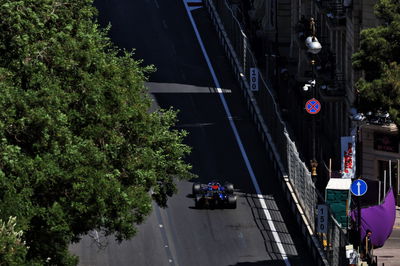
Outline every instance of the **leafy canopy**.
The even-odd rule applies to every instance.
[[[6,223],[0,219],[0,265],[15,266],[20,266],[25,264],[25,258],[27,251],[25,244],[22,239],[23,231],[15,231],[16,223],[16,217],[9,217]]]
[[[96,12],[91,0],[0,0],[0,109],[0,219],[6,220],[11,216],[17,217],[17,230],[23,230],[22,237],[28,248],[25,258],[27,262],[44,264],[48,261],[55,265],[74,265],[78,262],[67,250],[69,243],[78,241],[80,236],[94,229],[102,230],[106,235],[114,235],[119,240],[127,239],[136,233],[135,224],[141,223],[150,212],[152,197],[160,206],[166,206],[168,197],[177,191],[173,179],[190,177],[190,166],[182,160],[191,150],[183,142],[186,132],[172,129],[176,121],[176,112],[170,109],[149,113],[150,101],[144,83],[153,68],[140,66],[142,62],[133,60],[131,52],[122,52],[113,46],[105,30],[101,30],[95,20]]]
[[[400,126],[400,89],[399,85],[400,79],[400,0],[379,0],[375,7],[375,14],[384,24],[380,26],[366,29],[361,32],[360,50],[353,55],[353,65],[356,70],[362,70],[365,76],[356,82],[356,87],[359,92],[360,101],[359,108],[362,111],[376,111],[380,109],[388,111],[398,126]]]

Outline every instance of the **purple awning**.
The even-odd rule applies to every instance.
[[[392,231],[396,216],[395,201],[394,194],[392,188],[390,188],[383,203],[379,205],[361,209],[361,223],[362,227],[361,232],[361,236],[364,237],[367,229],[372,231],[371,241],[374,246],[378,247],[383,246],[385,242],[389,237]],[[357,217],[357,210],[353,210],[350,214],[353,220],[356,221]]]

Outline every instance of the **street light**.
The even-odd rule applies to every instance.
[[[303,89],[306,93],[310,88],[311,90],[312,86],[315,86],[316,82],[315,80],[309,80],[308,83],[306,83],[303,87]]]
[[[322,46],[319,42],[317,38],[314,36],[310,36],[306,38],[305,43],[306,41],[306,46],[308,49],[307,51],[313,54],[318,54],[322,48]]]
[[[351,118],[353,122],[355,122],[356,126],[355,133],[353,130],[352,134],[354,134],[356,138],[356,169],[354,177],[354,179],[361,178],[361,174],[362,170],[361,168],[362,162],[361,163],[362,157],[362,141],[359,139],[361,138],[360,133],[361,128],[365,125],[368,125],[368,122],[366,120],[366,116],[362,113],[360,113],[354,112]],[[357,225],[358,239],[356,243],[357,247],[361,247],[361,242],[362,244],[361,237],[362,239],[361,230],[361,210],[360,197],[356,197],[357,211],[357,222],[356,220]]]
[[[317,172],[317,168],[318,164],[316,158],[316,134],[315,132],[316,130],[315,115],[313,115],[312,120],[312,158],[310,162],[311,170],[312,168],[311,174],[313,178],[314,182],[316,182]],[[312,70],[312,80],[315,80],[315,71],[314,73],[315,67],[315,60],[311,60]],[[312,98],[315,98],[316,91],[315,86],[316,88],[315,83],[312,86],[311,84],[312,92]]]
[[[362,141],[360,140],[361,136],[360,132],[362,127],[369,124],[368,121],[363,113],[355,113],[351,116],[351,120],[356,124],[355,130],[354,128],[351,133],[355,136],[356,140],[356,168],[354,178],[357,178],[361,176],[361,162],[362,158],[361,149],[362,151],[361,145]]]
[[[311,36],[307,37],[305,41],[305,44],[308,49],[307,51],[315,55],[316,54],[317,54],[321,51],[322,47],[322,46],[319,42],[316,36],[316,29],[315,22],[313,18],[310,18],[310,30]]]
[[[309,84],[309,86],[305,85],[302,89],[306,91],[310,88],[312,93],[312,98],[316,98],[316,86],[315,67],[315,63],[316,63],[314,58],[316,54],[317,54],[321,51],[322,47],[315,35],[316,35],[316,30],[314,18],[310,18],[310,30],[311,36],[307,37],[305,41],[305,45],[309,49],[306,51],[312,54],[311,67],[312,65],[312,80]],[[312,118],[312,158],[310,162],[311,170],[311,174],[315,183],[316,180],[317,172],[317,168],[318,164],[316,158],[316,135],[315,130],[316,132],[315,113]]]

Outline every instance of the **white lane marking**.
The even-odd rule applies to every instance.
[[[153,204],[152,205],[156,214],[157,220],[159,224],[160,231],[167,257],[170,265],[173,266],[178,266],[178,264],[174,262],[173,257],[173,255],[171,250],[169,247],[169,243],[168,238],[167,231],[165,228],[165,227],[162,222],[163,221],[160,210],[160,207]]]
[[[95,231],[95,239],[97,243],[100,243],[99,239],[99,235],[97,230],[93,230]]]
[[[190,7],[191,12],[192,11],[203,7],[199,6],[192,6],[194,7]]]
[[[283,260],[286,266],[290,266],[291,265],[283,246],[278,233],[274,224],[270,213],[263,197],[261,191],[254,173],[245,150],[242,142],[239,136],[236,126],[233,121],[231,113],[224,96],[220,85],[213,68],[210,60],[206,51],[195,22],[190,11],[188,6],[185,0],[183,0],[187,13],[193,27],[196,36],[207,64],[212,76],[213,80],[227,116],[231,127],[244,160],[248,171],[250,175],[253,185],[255,189],[260,203],[264,213],[266,217],[273,236]]]
[[[155,4],[157,8],[160,8],[159,4],[157,0],[154,0]]]

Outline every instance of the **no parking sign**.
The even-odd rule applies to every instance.
[[[305,107],[306,111],[310,114],[317,114],[321,109],[321,105],[319,101],[317,99],[313,98],[306,102]]]

